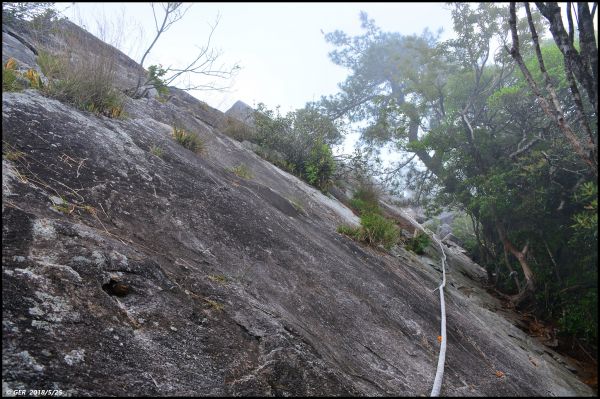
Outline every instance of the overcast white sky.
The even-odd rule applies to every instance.
[[[326,33],[339,29],[351,35],[361,34],[359,12],[364,9],[384,31],[394,31],[406,34],[421,33],[426,27],[435,32],[440,28],[444,29],[443,39],[452,31],[450,12],[443,3],[195,3],[184,17],[160,38],[145,64],[182,65],[197,53],[197,46],[204,45],[212,24],[220,14],[220,22],[213,36],[212,47],[222,50],[221,59],[227,66],[239,62],[241,68],[228,93],[190,92],[194,96],[225,112],[238,99],[252,106],[262,101],[271,108],[280,105],[283,112],[303,107],[305,103],[336,92],[338,84],[348,75],[346,70],[333,64],[326,55],[334,48],[325,42],[321,31]],[[150,3],[62,3],[58,9],[68,7],[64,14],[75,23],[84,23],[89,31],[98,35],[98,22],[107,28],[104,39],[109,42],[120,36],[120,48],[137,61],[153,39],[154,23]],[[140,26],[144,36],[140,36]]]

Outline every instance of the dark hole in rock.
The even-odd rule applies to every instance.
[[[118,296],[123,297],[130,293],[130,287],[127,285],[117,281],[111,278],[110,281],[102,286],[102,289],[110,295]]]

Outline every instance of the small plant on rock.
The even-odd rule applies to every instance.
[[[195,134],[188,132],[181,128],[175,127],[174,126],[172,135],[175,140],[184,147],[188,149],[193,152],[200,154],[205,150],[205,145],[204,141]]]
[[[246,179],[250,179],[254,177],[253,173],[251,171],[247,166],[243,164],[239,164],[239,165],[233,168],[229,169],[230,171],[239,177]]]
[[[164,152],[162,148],[161,147],[154,144],[150,147],[150,153],[160,158],[162,158]]]
[[[405,248],[415,253],[420,255],[424,254],[425,248],[431,244],[431,239],[427,234],[419,232],[416,236],[409,240],[405,246]]]
[[[3,66],[2,85],[2,91],[19,91],[25,88],[24,87],[23,83],[19,81],[20,76],[16,69],[17,68],[17,64],[14,58],[9,58]]]
[[[386,250],[390,250],[392,246],[398,242],[399,236],[399,229],[393,221],[374,213],[368,213],[361,216],[361,226],[356,228],[345,226],[339,226],[337,230],[340,233],[348,236],[358,241],[364,242],[372,246],[383,246]]]

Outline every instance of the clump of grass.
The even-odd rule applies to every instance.
[[[174,126],[172,135],[175,140],[184,147],[188,149],[193,152],[200,154],[205,150],[205,145],[204,141],[195,134],[188,132],[181,128],[175,127]]]
[[[420,255],[424,254],[425,248],[431,244],[431,239],[427,234],[419,232],[416,236],[412,238],[406,243],[405,248]]]
[[[209,304],[211,308],[218,311],[222,311],[224,309],[224,305],[216,301],[208,299],[205,299],[205,301]]]
[[[360,215],[361,226],[357,228],[353,228],[348,226],[338,226],[338,232],[348,236],[358,241],[364,242],[372,246],[382,246],[388,251],[392,246],[398,242],[400,235],[399,228],[393,220],[385,218],[381,213],[378,203],[378,196],[376,191],[372,187],[366,186],[362,186],[354,195],[349,205]]]
[[[340,225],[337,229],[337,232],[341,234],[346,235],[354,239],[358,239],[359,237],[360,227],[356,228],[349,226],[344,225]]]
[[[377,214],[372,213],[361,216],[362,237],[362,241],[374,246],[381,244],[384,248],[388,250],[398,241],[399,235],[399,229],[393,221]]]
[[[303,206],[302,205],[298,200],[294,199],[288,199],[289,201],[292,205],[299,213],[306,214],[306,213]]]
[[[9,150],[4,153],[5,158],[11,161],[17,161],[25,158],[25,153],[22,152],[17,150]]]
[[[160,158],[162,158],[162,157],[164,153],[163,149],[161,147],[154,144],[150,147],[150,153]]]
[[[247,166],[243,164],[239,164],[239,165],[233,168],[229,169],[232,173],[236,174],[239,177],[246,179],[250,179],[254,177],[254,176],[250,170]]]
[[[52,207],[53,208],[61,213],[69,215],[70,214],[75,210],[75,206],[71,204],[63,197],[61,197],[62,202],[59,204],[53,204]]]
[[[64,71],[68,66],[66,59],[56,56],[46,51],[40,50],[36,60],[43,74],[50,80],[59,79]]]
[[[24,84],[20,80],[21,76],[17,70],[18,64],[14,58],[9,58],[3,66],[2,83],[2,91],[19,91],[25,88]]]
[[[112,56],[97,54],[85,59],[81,57],[74,57],[73,61],[69,62],[71,58],[70,54],[57,55],[41,51],[36,60],[42,72],[48,79],[47,85],[43,87],[44,92],[50,96],[69,103],[81,109],[113,118],[124,117],[123,107],[124,103],[124,97],[115,87],[116,75],[116,62]]]
[[[400,235],[399,230],[395,223],[391,220],[385,218],[381,215],[370,213],[361,216],[361,226],[357,228],[353,228],[348,226],[339,226],[337,230],[340,233],[348,236],[356,240],[375,247],[380,245],[387,250],[390,250],[393,245],[397,243]]]

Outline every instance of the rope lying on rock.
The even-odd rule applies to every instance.
[[[442,243],[443,239],[439,240],[435,234],[429,230],[425,228],[410,216],[404,212],[402,212],[407,219],[435,241],[441,249],[442,255],[442,260],[441,258],[443,277],[442,282],[436,290],[439,289],[440,294],[441,314],[441,343],[436,374],[430,396],[435,397],[439,396],[443,379],[446,348],[446,318],[444,294],[443,289],[446,283],[446,276],[445,272],[446,256]]]

